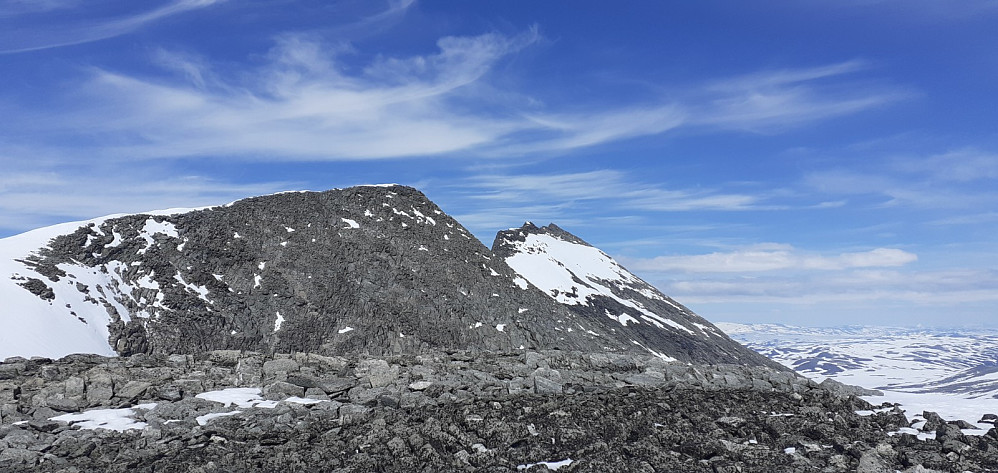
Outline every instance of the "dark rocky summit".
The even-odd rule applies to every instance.
[[[635,347],[598,328],[569,335],[555,330],[556,321],[577,317],[530,286],[460,225],[414,188],[400,186],[378,187],[370,186],[320,192],[286,193],[242,200],[226,206],[168,216],[135,215],[111,219],[53,240],[41,253],[26,260],[38,272],[49,277],[48,285],[91,294],[90,302],[112,315],[111,345],[121,354],[150,353],[194,353],[217,349],[327,353],[420,353],[430,349],[500,350],[552,348],[636,353]],[[92,288],[76,282],[76,276],[58,268],[67,264],[109,275],[113,283]],[[24,282],[26,289],[46,298],[52,289],[40,280]]]

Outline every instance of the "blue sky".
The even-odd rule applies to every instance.
[[[341,2],[181,0],[163,1],[0,0],[0,231],[1,237],[53,223],[122,212],[219,204],[243,197],[291,189],[321,190],[366,183],[394,182],[416,186],[490,245],[495,231],[529,221],[557,223],[610,253],[635,272],[710,320],[801,324],[998,325],[998,106],[997,1],[885,0],[726,2],[589,2],[345,1]]]

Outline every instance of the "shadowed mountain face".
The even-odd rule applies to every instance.
[[[703,320],[634,278],[612,290],[622,296],[586,297],[588,310],[566,304],[531,285],[529,268],[515,272],[505,261],[520,261],[506,249],[499,258],[416,189],[400,186],[364,186],[323,192],[295,192],[246,199],[224,206],[169,215],[134,215],[97,220],[41,240],[14,264],[11,276],[0,283],[0,291],[18,302],[0,315],[4,325],[21,327],[5,336],[44,341],[49,350],[41,353],[1,353],[56,356],[77,351],[132,353],[194,353],[217,349],[293,352],[396,354],[446,350],[508,351],[522,349],[556,349],[592,352],[647,353],[687,361],[764,364]],[[59,348],[60,341],[76,340],[86,334],[96,340],[94,348]],[[575,265],[605,264],[580,253]],[[605,255],[563,232],[559,237]],[[57,336],[46,337],[49,325],[63,327]]]
[[[734,341],[712,324],[662,293],[624,268],[603,252],[553,224],[540,228],[529,222],[522,227],[499,232],[492,247],[493,253],[538,288],[579,316],[588,324],[613,333],[620,339],[657,356],[699,363],[729,363],[774,366],[773,362]]]

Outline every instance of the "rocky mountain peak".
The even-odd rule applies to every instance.
[[[774,366],[772,362],[732,340],[714,325],[667,296],[629,271],[599,249],[552,223],[541,228],[528,221],[521,227],[499,232],[493,244],[492,251],[534,286],[591,323],[617,334],[620,338],[656,356],[690,362],[720,362]]]
[[[531,224],[501,233],[491,251],[417,189],[400,185],[364,186],[318,192],[290,192],[250,198],[221,206],[167,214],[125,215],[39,231],[0,241],[0,263],[10,276],[0,281],[0,295],[9,304],[0,310],[0,356],[25,355],[59,356],[80,351],[109,355],[195,353],[221,349],[334,354],[406,354],[437,350],[508,351],[546,349],[651,354],[666,360],[763,364],[762,359],[731,341],[715,327],[624,269],[605,253],[552,223],[541,228]]]

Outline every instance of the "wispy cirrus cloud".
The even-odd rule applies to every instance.
[[[674,211],[705,210],[746,210],[760,204],[762,197],[745,194],[727,193],[709,189],[668,189],[659,185],[643,183],[622,171],[604,169],[586,172],[541,174],[486,174],[469,177],[459,185],[468,187],[472,198],[483,200],[515,202],[557,201],[562,202],[603,200],[612,201],[614,206],[639,210]]]
[[[488,143],[523,125],[506,117],[471,112],[454,103],[461,90],[479,80],[496,61],[534,41],[534,33],[513,37],[488,34],[475,37],[449,37],[439,40],[436,54],[399,59],[377,57],[359,73],[348,74],[337,59],[338,52],[307,35],[283,35],[267,56],[267,62],[252,73],[225,78],[199,60],[184,61],[178,54],[164,54],[172,69],[183,71],[185,83],[140,78],[98,69],[83,91],[87,102],[51,128],[70,135],[81,128],[112,137],[113,146],[101,146],[105,153],[128,158],[173,158],[204,155],[273,160],[349,160],[443,154]]]
[[[17,16],[29,14],[34,14],[77,7],[81,0],[0,0],[0,18]]]
[[[781,276],[753,278],[743,277],[723,279],[714,278],[699,280],[662,280],[651,278],[665,292],[688,303],[712,306],[716,304],[770,304],[774,303],[800,305],[832,304],[852,302],[913,303],[919,306],[945,307],[950,305],[998,301],[998,294],[993,289],[998,281],[998,272],[982,270],[898,271],[894,270],[858,270],[843,272],[835,277],[808,275]],[[844,309],[842,316],[850,316]]]
[[[770,133],[812,122],[880,107],[912,97],[916,93],[905,88],[842,80],[842,77],[859,72],[870,66],[864,61],[854,60],[840,63],[804,68],[763,71],[717,81],[707,86],[703,92],[709,94],[693,107],[691,122],[698,125]]]
[[[807,173],[802,180],[803,186],[813,191],[835,196],[873,196],[880,199],[879,205],[890,207],[906,207],[926,209],[946,209],[979,213],[982,208],[990,208],[998,204],[998,188],[994,184],[998,179],[998,154],[975,148],[961,148],[940,153],[897,155],[888,158],[872,159],[863,165],[865,169],[849,168],[833,168]]]
[[[722,189],[670,187],[664,184],[644,182],[631,173],[608,169],[569,173],[530,173],[519,169],[494,173],[480,172],[438,185],[443,192],[441,204],[451,211],[473,231],[489,240],[495,229],[521,225],[523,221],[552,222],[576,228],[607,223],[607,212],[612,213],[614,226],[647,225],[651,215],[660,212],[697,212],[758,210],[771,208],[767,196],[727,192]]]
[[[318,34],[290,33],[277,36],[274,47],[249,70],[216,70],[206,58],[158,49],[153,62],[180,75],[174,78],[141,76],[96,67],[80,89],[72,92],[73,106],[47,111],[47,117],[26,109],[18,112],[46,125],[45,133],[69,144],[63,150],[69,154],[89,145],[87,152],[114,158],[172,159],[199,156],[225,156],[230,158],[310,161],[375,159],[472,153],[482,157],[547,155],[690,127],[772,132],[788,127],[880,106],[899,99],[903,94],[875,88],[826,84],[865,67],[857,61],[819,67],[769,71],[723,80],[676,95],[678,99],[595,107],[580,99],[580,106],[560,109],[538,105],[525,110],[519,100],[502,101],[502,96],[530,97],[525,90],[498,90],[490,79],[497,66],[539,41],[541,33],[536,27],[516,35],[490,34],[440,38],[434,53],[401,57],[367,56],[341,43],[330,43]],[[217,0],[183,0],[122,23],[136,25],[185,10],[209,5]],[[411,6],[411,0],[392,5],[384,14],[397,16]],[[696,206],[731,205],[735,202],[703,201]],[[85,142],[95,135],[103,139],[95,146]]]
[[[917,255],[897,248],[875,248],[870,250],[826,255],[803,251],[790,245],[769,243],[771,244],[759,244],[729,252],[718,252],[696,255],[663,256],[647,259],[633,259],[625,260],[630,268],[641,271],[655,272],[716,273],[749,273],[775,271],[798,270],[809,271],[813,270],[830,271],[854,268],[885,267],[901,266],[917,261]]]
[[[0,35],[0,54],[8,54],[28,52],[86,43],[110,38],[130,33],[146,25],[171,16],[208,7],[226,0],[174,0],[153,9],[114,18],[94,18],[81,20],[68,24],[33,24],[30,28],[22,27],[17,24],[7,25]],[[48,0],[22,9],[20,13],[33,13],[83,7],[79,2]],[[12,2],[16,7],[20,2]],[[81,16],[86,17],[85,11]]]

